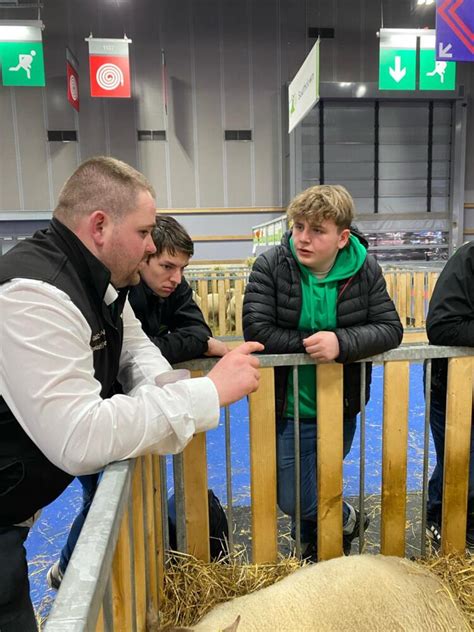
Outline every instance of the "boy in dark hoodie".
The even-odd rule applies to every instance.
[[[360,366],[354,362],[368,356],[384,352],[399,345],[403,334],[403,328],[393,303],[388,294],[380,266],[367,251],[367,241],[351,227],[354,214],[353,199],[344,187],[336,185],[318,185],[304,191],[293,199],[286,212],[293,228],[283,236],[281,245],[273,247],[258,257],[253,267],[245,293],[243,312],[244,339],[257,340],[265,345],[265,354],[308,353],[316,363],[336,361],[344,364],[344,414],[343,447],[344,457],[349,453],[356,428],[356,416],[360,411]],[[316,541],[317,488],[316,481],[316,389],[315,366],[306,365],[298,368],[299,396],[301,480],[301,536],[303,556],[317,560]],[[294,538],[295,495],[294,416],[293,377],[290,367],[277,367],[275,373],[277,440],[278,502],[282,511],[292,517]],[[346,555],[350,553],[352,540],[358,535],[360,515],[349,503],[343,502],[343,548]],[[371,367],[367,364],[366,402],[370,396]],[[368,527],[368,519],[365,515],[364,526]]]

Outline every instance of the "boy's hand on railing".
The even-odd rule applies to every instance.
[[[339,356],[339,344],[337,336],[334,332],[326,331],[320,331],[303,340],[303,344],[305,348],[306,353],[308,353],[312,359],[320,363],[333,361]]]
[[[208,338],[208,350],[203,354],[206,356],[223,356],[230,351],[230,348],[223,342],[212,337]]]
[[[220,405],[225,406],[238,400],[248,394],[257,390],[259,382],[259,359],[249,354],[260,352],[264,349],[263,345],[257,342],[247,342],[240,345],[225,355],[213,368],[207,375],[213,381],[218,393]]]

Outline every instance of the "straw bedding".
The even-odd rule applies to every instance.
[[[179,553],[174,555],[172,564],[168,566],[164,580],[164,598],[161,605],[159,619],[155,616],[150,617],[148,630],[152,631],[171,630],[179,626],[188,627],[194,625],[207,613],[217,605],[231,599],[245,595],[278,582],[302,566],[300,561],[291,557],[285,558],[276,564],[255,565],[246,563],[241,553],[219,562],[204,563],[188,555]],[[467,621],[467,629],[474,629],[474,570],[473,557],[441,557],[433,556],[424,560],[415,560],[418,564],[434,573],[442,582],[450,598],[462,611]]]

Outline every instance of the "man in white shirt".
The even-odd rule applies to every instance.
[[[149,182],[132,167],[112,158],[98,157],[81,164],[63,187],[49,228],[22,242],[0,259],[0,568],[0,631],[5,632],[37,630],[30,598],[24,544],[34,514],[57,497],[75,476],[97,472],[113,461],[135,457],[148,452],[173,453],[182,450],[194,434],[217,426],[220,407],[237,400],[258,388],[258,360],[250,354],[263,348],[259,343],[247,343],[224,356],[205,378],[183,379],[182,372],[174,372],[155,345],[148,340],[127,301],[127,288],[139,282],[139,271],[145,259],[156,250],[150,235],[155,223],[155,194]]]

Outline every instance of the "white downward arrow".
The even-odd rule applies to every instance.
[[[401,81],[406,74],[406,67],[402,68],[401,67],[401,57],[399,56],[395,56],[395,68],[389,67],[389,72],[392,77],[397,83]]]
[[[449,51],[452,47],[452,44],[448,43],[444,48],[442,41],[439,44],[439,50],[438,57],[452,58],[452,53],[449,53]]]

